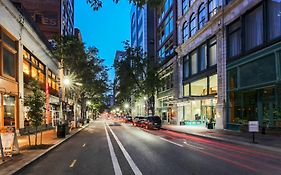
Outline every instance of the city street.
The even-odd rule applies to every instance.
[[[92,123],[85,129],[49,153],[24,169],[17,174],[34,174],[38,175],[43,174],[82,174],[100,175],[123,174],[127,175],[132,174],[143,174],[147,175],[154,174],[169,175],[174,174],[178,175],[183,174],[206,174],[210,175],[227,174],[263,174],[276,175],[281,173],[281,155],[277,153],[266,151],[260,149],[220,142],[173,132],[164,130],[144,130],[133,126],[129,124],[120,123],[116,123],[109,121],[99,120]]]

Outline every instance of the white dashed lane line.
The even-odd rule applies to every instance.
[[[73,168],[77,161],[78,160],[73,160],[69,167],[72,168]]]

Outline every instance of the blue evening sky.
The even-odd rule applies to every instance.
[[[123,46],[121,42],[126,40],[130,40],[130,10],[131,6],[128,2],[128,0],[121,0],[118,4],[114,4],[112,0],[103,0],[103,7],[98,11],[94,11],[91,9],[89,4],[86,4],[86,0],[75,0],[75,27],[79,28],[82,34],[82,38],[84,43],[88,46],[96,46],[99,50],[99,54],[101,58],[105,59],[105,63],[108,67],[112,66],[116,50],[122,50]],[[114,69],[112,68],[109,73],[110,80],[113,80],[114,76]]]

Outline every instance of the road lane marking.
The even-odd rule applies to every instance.
[[[112,161],[115,174],[116,175],[122,175],[122,172],[119,164],[115,153],[114,150],[113,146],[111,141],[107,130],[106,125],[104,125],[106,133],[107,140],[108,142],[108,146],[110,151],[111,159]]]
[[[178,146],[183,147],[183,145],[177,143],[166,139],[161,137],[160,138],[160,139],[173,144]]]
[[[122,144],[118,138],[112,130],[108,125],[107,123],[107,125],[108,127],[113,136],[121,150],[126,159],[129,164],[135,175],[142,175],[142,173],[136,165],[134,161],[133,161],[131,157]]]
[[[84,147],[86,146],[86,143],[85,143],[81,146]]]
[[[203,150],[204,150],[204,148],[190,144],[186,142],[183,142],[184,144],[192,148]]]
[[[69,167],[72,168],[73,168],[77,161],[78,160],[73,160]]]

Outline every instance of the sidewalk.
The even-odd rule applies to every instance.
[[[255,142],[256,140],[257,144],[253,144],[252,141],[252,133],[247,133],[235,131],[227,130],[217,130],[219,129],[210,130],[205,127],[192,126],[172,125],[162,125],[162,129],[178,132],[201,137],[217,140],[231,143],[249,146],[252,146],[268,150],[280,152],[281,154],[281,135],[269,135],[258,133],[255,134]]]
[[[49,148],[44,149],[32,150],[27,149],[28,145],[28,136],[19,136],[18,139],[20,150],[20,154],[16,155],[15,155],[11,158],[6,158],[4,163],[1,159],[0,161],[0,175],[7,175],[12,174],[16,172],[31,163],[39,158],[56,147],[76,134],[88,126],[89,125],[85,125],[84,127],[72,130],[68,136],[67,134],[65,138],[57,138],[55,130],[51,130],[45,131],[43,133],[42,140],[42,144],[47,145],[45,146]],[[31,142],[33,146],[34,144],[34,136],[35,135],[31,136]],[[38,133],[38,144],[40,143],[40,139],[41,135],[42,134]]]

